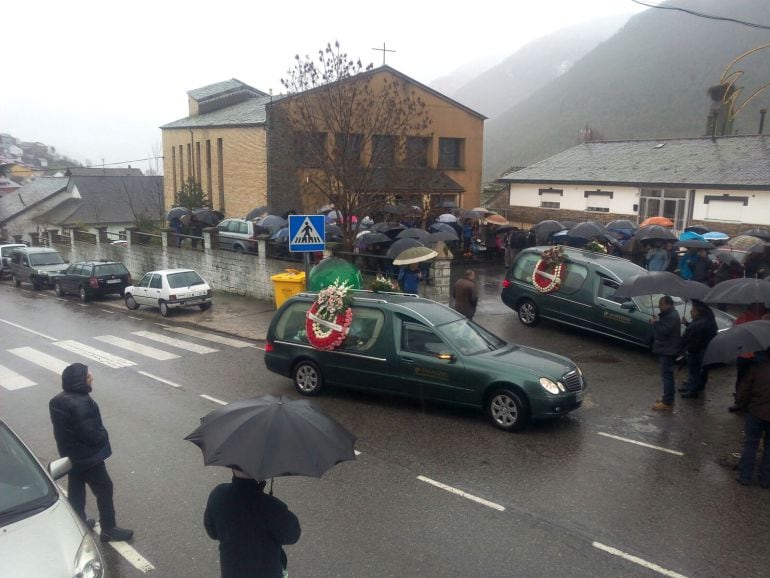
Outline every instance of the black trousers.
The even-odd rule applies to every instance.
[[[86,483],[96,498],[101,527],[108,530],[116,526],[113,498],[113,483],[108,473],[104,461],[96,465],[86,469],[75,466],[68,474],[68,499],[78,515],[85,521]]]

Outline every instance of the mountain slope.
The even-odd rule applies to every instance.
[[[770,40],[769,32],[723,22],[703,19],[672,11],[651,9],[635,16],[614,36],[594,49],[565,73],[495,119],[486,122],[484,178],[495,178],[509,167],[528,165],[575,145],[580,130],[588,124],[608,139],[662,138],[704,135],[710,103],[707,88],[718,83],[723,70],[733,59],[745,51]],[[678,0],[673,5],[770,25],[770,4],[763,0],[734,0],[727,4],[721,0]],[[749,91],[770,81],[770,50],[765,50],[741,62],[739,68],[747,73],[738,82]],[[751,104],[736,118],[734,130],[740,134],[757,132],[758,108],[770,105],[770,95],[765,93]]]
[[[495,66],[487,70],[447,95],[490,118],[494,118],[568,70],[587,53],[619,30],[630,16],[624,15],[599,19],[560,30],[527,44]]]

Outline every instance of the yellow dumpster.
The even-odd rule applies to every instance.
[[[280,307],[287,299],[305,290],[305,273],[294,269],[287,269],[285,273],[282,273],[271,276],[274,288],[274,297],[276,309]]]

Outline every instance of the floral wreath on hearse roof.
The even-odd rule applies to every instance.
[[[308,339],[311,345],[317,349],[327,351],[335,349],[343,343],[348,333],[353,317],[351,306],[353,301],[351,293],[352,285],[348,282],[340,282],[338,277],[335,282],[319,292],[317,297],[306,316],[306,328]]]

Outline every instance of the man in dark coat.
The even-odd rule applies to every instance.
[[[463,276],[455,282],[453,287],[454,303],[454,309],[469,319],[472,319],[475,313],[478,299],[478,291],[475,279],[475,272],[472,270],[466,270]]]
[[[76,363],[66,367],[62,373],[62,391],[49,401],[49,411],[58,450],[61,456],[70,458],[73,466],[68,476],[68,498],[76,512],[89,528],[94,528],[94,521],[86,518],[85,509],[86,498],[85,487],[87,483],[96,498],[100,517],[101,542],[130,540],[134,531],[117,527],[113,499],[113,484],[104,462],[112,454],[107,431],[103,425],[98,405],[90,396],[93,378],[86,365]]]
[[[693,301],[691,313],[692,321],[682,320],[686,327],[682,337],[681,348],[686,352],[688,368],[688,379],[685,391],[681,394],[681,398],[697,398],[699,394],[705,387],[705,380],[707,376],[707,370],[702,367],[703,357],[706,349],[711,340],[717,335],[718,329],[713,314],[707,305],[699,301]]]
[[[672,411],[675,398],[674,363],[677,355],[680,350],[681,322],[678,311],[674,307],[672,297],[665,295],[659,299],[660,315],[652,317],[651,321],[653,325],[654,337],[652,351],[659,356],[663,388],[663,396],[651,408],[656,411]]]
[[[298,519],[281,500],[264,493],[265,481],[256,481],[234,468],[232,482],[218,485],[210,494],[204,515],[204,525],[208,535],[219,542],[221,574],[222,578],[262,577],[266,578],[281,577],[286,564],[286,556],[282,546],[296,543],[302,533]]]
[[[762,488],[770,489],[770,351],[768,351],[763,362],[755,364],[739,384],[736,396],[736,404],[746,411],[745,424],[744,428],[745,434],[744,446],[739,464],[739,476],[736,480],[743,485],[749,485],[752,479],[758,447],[764,436],[764,445],[763,456],[759,471],[759,483]]]

